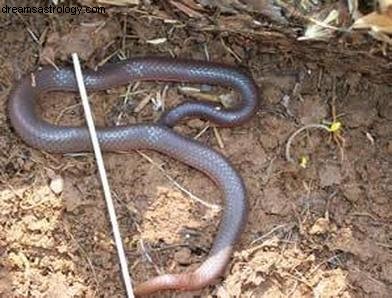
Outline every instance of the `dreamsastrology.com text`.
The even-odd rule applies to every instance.
[[[5,5],[1,10],[2,13],[6,13],[8,14],[13,13],[28,14],[49,14],[53,13],[64,14],[79,15],[83,13],[105,13],[105,7],[79,7],[75,6],[71,7],[62,5],[57,6],[53,5],[49,5],[44,7],[24,6],[11,6]]]

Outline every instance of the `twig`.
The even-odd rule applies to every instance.
[[[119,50],[117,49],[112,53],[108,55],[108,56],[104,58],[98,63],[97,62],[97,67],[101,67],[102,66],[113,57],[118,54]]]
[[[228,46],[226,44],[223,38],[221,36],[220,40],[222,45],[229,53],[230,54],[237,60],[237,62],[241,63],[242,61],[242,60],[238,55],[238,54],[233,51],[235,50],[233,50]]]
[[[287,224],[281,224],[283,225],[279,225],[275,227],[265,234],[257,238],[251,242],[251,246],[252,245],[261,240],[264,239],[275,232],[276,231],[286,227],[287,226],[289,225]]]
[[[160,269],[153,260],[151,256],[148,252],[144,244],[143,238],[139,240],[141,250],[143,251],[143,254],[149,263],[153,265],[155,270],[156,270],[157,274],[159,275],[163,274],[162,270],[160,270]]]
[[[151,100],[153,95],[149,94],[143,98],[135,108],[134,111],[135,113],[139,113]]]
[[[60,112],[56,118],[55,123],[57,125],[62,117],[64,116],[64,114],[70,110],[74,110],[73,109],[80,106],[82,104],[80,103],[76,103],[78,104],[74,104],[66,107],[62,110]]]
[[[193,200],[209,208],[217,210],[220,210],[221,208],[219,205],[213,204],[206,202],[193,194],[182,186],[174,179],[168,174],[166,172],[161,165],[158,164],[147,155],[142,152],[138,150],[135,151],[138,153],[149,162],[158,168],[171,183],[180,190],[186,194]]]
[[[203,45],[203,47],[205,55],[207,61],[210,61],[210,55],[208,50],[208,46],[205,42]]]
[[[222,139],[216,126],[214,125],[213,127],[213,131],[216,139],[218,143],[218,146],[222,149],[224,149],[224,144]]]
[[[323,265],[330,262],[331,261],[336,258],[340,256],[339,255],[340,254],[335,255],[327,259],[315,266],[315,268],[307,274],[305,275],[309,278]]]
[[[95,269],[94,265],[92,263],[91,259],[89,255],[79,242],[76,240],[74,236],[68,228],[67,226],[63,226],[65,231],[68,235],[76,244],[76,245],[78,248],[84,255],[88,265],[93,275],[97,290],[98,292],[99,287],[99,283],[97,275]]]
[[[198,133],[196,133],[198,134],[194,136],[195,141],[196,140],[202,136],[210,127],[210,126],[208,122],[207,125]]]
[[[129,100],[129,96],[131,92],[132,84],[131,82],[130,84],[128,84],[125,94],[121,97],[124,97],[122,107],[123,105],[123,108],[126,106]],[[123,109],[119,112],[119,113],[117,117],[116,125],[120,125],[121,119],[123,115]]]
[[[21,20],[25,25],[26,26],[26,30],[29,34],[35,43],[36,42],[39,46],[40,44],[40,42],[37,36],[36,35],[29,27],[30,24],[25,20],[19,12],[16,13],[16,14]]]
[[[372,219],[373,221],[378,222],[379,222],[379,219],[378,219],[374,216],[371,214],[367,212],[355,212],[350,215],[354,216],[363,217],[368,217]]]
[[[24,200],[23,195],[24,194],[19,194],[12,185],[7,182],[7,178],[2,174],[1,173],[0,182],[5,185],[6,185],[13,194],[18,198],[22,200]]]
[[[123,32],[121,46],[122,51],[126,52],[125,51],[126,42],[127,28],[127,24],[128,16],[126,13],[124,17],[123,16],[124,21],[123,26]]]
[[[314,128],[323,129],[329,132],[329,127],[325,125],[321,124],[309,124],[299,129],[292,134],[289,138],[286,145],[285,154],[286,160],[293,163],[295,162],[292,158],[290,153],[291,145],[294,139],[298,134],[307,129]]]
[[[392,249],[392,245],[387,243],[376,242],[377,245],[384,248],[391,249]]]

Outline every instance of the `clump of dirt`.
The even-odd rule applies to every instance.
[[[247,225],[225,276],[220,282],[190,295],[228,297],[269,297],[273,296],[318,297],[388,297],[391,290],[392,152],[391,84],[378,84],[376,78],[365,71],[367,63],[383,58],[374,54],[354,71],[356,64],[341,68],[325,66],[340,64],[334,60],[340,55],[331,47],[324,47],[326,54],[319,60],[310,49],[294,41],[291,45],[280,36],[274,51],[268,50],[273,43],[266,31],[256,34],[226,30],[238,22],[248,25],[252,15],[245,14],[235,20],[223,14],[215,21],[228,26],[216,28],[202,22],[198,28],[184,14],[171,10],[169,5],[152,5],[147,9],[114,9],[107,15],[72,16],[9,14],[4,22],[6,30],[1,30],[0,60],[3,66],[0,75],[0,296],[9,297],[120,297],[124,295],[116,253],[92,154],[66,155],[51,154],[34,149],[23,143],[10,126],[6,108],[7,99],[17,79],[44,64],[56,66],[69,65],[69,52],[77,50],[87,66],[93,67],[138,55],[163,55],[216,60],[249,68],[260,88],[263,104],[257,115],[248,124],[233,128],[214,128],[212,124],[199,120],[193,120],[175,129],[214,148],[227,156],[245,180],[250,210]],[[133,278],[140,281],[164,272],[180,272],[193,269],[206,258],[217,229],[220,214],[212,205],[221,205],[220,192],[207,177],[175,160],[154,152],[105,153],[105,161],[116,204],[116,208]],[[177,85],[133,82],[129,85],[91,95],[98,125],[150,122],[161,116],[162,104],[168,109],[190,95]],[[55,93],[41,98],[39,106],[44,118],[56,124],[83,125],[82,110],[75,95]],[[286,160],[285,147],[290,136],[306,124],[327,124],[338,120],[344,125],[338,136],[321,129],[309,129],[298,135],[290,146],[294,164]],[[180,86],[198,88],[192,98],[216,99],[221,95],[229,96],[230,92],[212,86]],[[179,184],[204,202],[198,202],[177,187]],[[165,293],[164,297],[190,297],[184,293]],[[306,156],[308,161],[300,166],[299,161]],[[303,56],[297,55],[302,46]]]

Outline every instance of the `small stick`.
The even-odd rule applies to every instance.
[[[261,240],[264,239],[275,232],[276,231],[284,228],[288,226],[288,224],[282,224],[280,225],[279,225],[275,227],[265,234],[257,238],[251,242],[251,246],[252,245]]]
[[[112,53],[110,54],[102,60],[97,64],[98,67],[102,66],[113,57],[118,54],[119,50],[118,49],[116,50]]]
[[[213,127],[213,131],[216,139],[218,143],[218,146],[222,149],[224,149],[224,144],[222,139],[216,126],[214,125]]]
[[[76,244],[77,247],[85,257],[87,263],[90,268],[91,272],[92,272],[97,289],[98,292],[99,287],[99,283],[97,275],[95,269],[94,264],[93,266],[91,258],[89,255],[82,246],[77,239],[76,239],[67,226],[65,226],[64,229],[66,233]]]
[[[153,165],[157,167],[165,176],[169,181],[173,183],[173,185],[186,194],[193,200],[201,204],[206,207],[216,210],[221,210],[221,207],[218,205],[209,203],[199,198],[186,189],[181,185],[173,178],[168,174],[165,171],[162,166],[158,164],[151,158],[149,156],[138,150],[135,151],[138,153]]]
[[[151,101],[152,97],[151,95],[148,95],[144,97],[135,108],[134,111],[134,112],[138,113],[142,110],[143,110],[146,105]]]
[[[126,41],[127,25],[127,21],[128,19],[126,14],[124,17],[123,31],[122,42],[121,50],[125,52]]]
[[[242,60],[237,53],[233,52],[235,51],[233,50],[228,46],[226,44],[223,38],[220,38],[221,43],[224,48],[240,63],[242,62]]]
[[[103,160],[102,153],[100,148],[92,114],[89,104],[86,90],[80,65],[79,59],[76,53],[73,53],[72,56],[75,73],[82,102],[85,113],[86,120],[90,135],[95,155],[103,189],[110,220],[112,226],[113,234],[116,246],[123,278],[128,298],[134,298],[134,295],[127,262],[122,240],[120,233],[116,215],[114,206]]]
[[[127,87],[126,93],[122,96],[124,97],[123,102],[123,107],[125,107],[128,102],[129,98],[129,93],[130,95],[132,85],[130,83]],[[123,116],[123,111],[121,110],[118,115],[117,118],[116,124],[117,126],[120,125],[122,116]]]
[[[60,112],[58,116],[56,117],[55,124],[58,125],[61,119],[64,115],[64,114],[70,110],[72,110],[77,107],[81,105],[81,103],[78,103],[68,106],[62,110]]]
[[[291,156],[290,151],[291,145],[294,139],[298,134],[307,129],[314,128],[324,129],[330,132],[329,127],[325,125],[321,124],[310,124],[305,126],[304,126],[293,133],[289,138],[286,145],[285,156],[287,161],[294,163],[294,161]]]
[[[195,136],[194,137],[195,141],[196,140],[202,136],[210,127],[209,123],[207,123],[207,125]]]

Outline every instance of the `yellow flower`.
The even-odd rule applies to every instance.
[[[299,165],[303,168],[306,168],[309,161],[309,158],[306,156],[302,156],[300,159]]]
[[[337,132],[342,128],[342,123],[338,121],[334,121],[334,123],[333,121],[328,129],[330,133],[331,131],[332,133]]]

